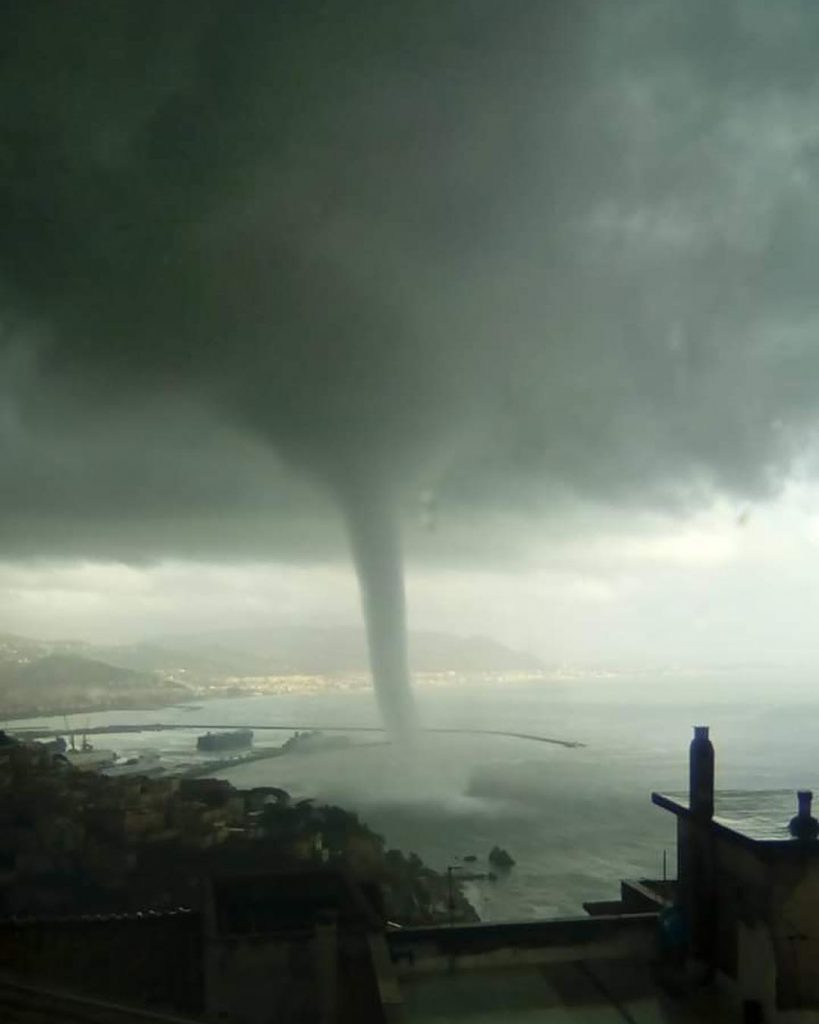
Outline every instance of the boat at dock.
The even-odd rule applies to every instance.
[[[94,748],[85,740],[80,749],[70,748],[57,756],[68,762],[72,767],[82,770],[97,770],[114,763],[117,754],[112,750]]]
[[[160,755],[154,751],[150,751],[131,758],[116,761],[112,764],[101,767],[101,773],[107,777],[140,776],[153,776],[164,774],[165,769],[160,762]]]
[[[209,753],[248,749],[252,746],[253,738],[253,731],[249,729],[238,729],[230,731],[215,733],[209,732],[197,738],[197,751]]]

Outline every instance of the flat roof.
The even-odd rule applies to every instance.
[[[796,790],[716,790],[714,796],[713,828],[727,838],[766,849],[792,849],[801,853],[809,850],[819,853],[819,842],[813,841],[806,842],[793,839],[788,832],[788,824],[797,811]],[[665,794],[654,792],[652,796],[652,803],[679,816],[691,816],[688,793],[671,793]]]
[[[672,1020],[677,1024],[721,1020],[719,1013],[707,1013],[672,998],[655,983],[646,962],[627,960],[577,961],[533,967],[486,971],[461,971],[414,977],[400,982],[407,1024],[422,1024],[427,1021],[439,1024],[492,1024],[503,1021],[512,1024],[568,1024],[573,1021],[600,1024],[621,1024],[625,1021],[638,1021],[642,1024],[666,1024]]]

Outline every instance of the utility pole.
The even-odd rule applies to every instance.
[[[450,928],[454,925],[454,902],[453,879],[453,871],[458,870],[460,866],[454,865],[447,865],[447,872],[448,907]]]

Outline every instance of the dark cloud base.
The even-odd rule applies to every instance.
[[[819,234],[817,135],[819,10],[814,3],[639,2],[621,5],[525,0],[510,6],[482,0],[385,4],[210,0],[83,3],[83,16],[60,0],[5,6],[0,14],[0,473],[0,554],[13,559],[38,551],[151,557],[173,548],[242,554],[260,543],[268,520],[273,547],[300,559],[337,546],[338,526],[313,531],[351,480],[367,481],[384,516],[420,485],[472,519],[491,518],[506,507],[542,509],[556,489],[599,501],[684,507],[720,492],[757,496],[773,493],[814,438],[819,360],[814,272]],[[393,553],[381,569],[401,604]]]

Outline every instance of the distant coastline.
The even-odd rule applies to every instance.
[[[280,696],[321,696],[333,694],[357,694],[369,692],[372,686],[369,673],[363,671],[320,674],[227,675],[222,677],[191,679],[171,676],[155,679],[150,687],[136,685],[136,690],[130,689],[127,683],[121,687],[88,686],[86,697],[77,696],[84,688],[81,673],[66,686],[73,696],[67,698],[58,682],[40,690],[37,702],[23,703],[18,699],[10,701],[0,686],[0,723],[32,719],[78,716],[117,711],[151,712],[173,707],[192,708],[212,700]],[[629,672],[599,669],[573,669],[560,667],[536,670],[454,671],[417,672],[412,676],[417,689],[456,689],[467,686],[515,687],[525,685],[582,685],[590,683],[614,683],[626,676],[633,680],[654,681],[662,679],[700,679],[732,672],[727,668],[710,670],[660,669]],[[82,723],[69,722],[65,731],[82,732]]]
[[[0,704],[0,723],[7,723],[39,718],[56,718],[119,711],[158,711],[171,707],[182,707],[199,703],[199,697],[192,695],[190,701],[181,700],[133,701],[120,701],[97,703],[85,703],[67,706],[36,706],[29,708],[7,710]],[[83,732],[82,724],[68,722],[65,732]]]
[[[238,630],[162,638],[149,642],[105,646],[76,640],[46,640],[0,633],[0,719],[7,721],[64,715],[78,716],[109,711],[147,711],[214,698],[243,698],[256,695],[316,695],[369,692],[371,685],[364,634],[360,629],[282,627],[268,630]],[[544,668],[536,658],[483,637],[458,637],[437,633],[415,633],[409,637],[417,686],[455,686],[464,682],[501,684],[543,678]]]
[[[163,695],[160,691],[134,697],[124,693],[120,696],[63,703],[58,700],[43,700],[36,704],[5,706],[0,700],[0,721],[8,722],[47,717],[73,716],[116,711],[156,711],[171,707],[186,707],[217,699],[283,695],[299,695],[366,692],[372,687],[367,673],[320,676],[305,676],[235,677],[187,686],[187,696],[177,683],[169,694]],[[419,687],[455,687],[471,684],[518,684],[548,681],[549,673],[515,672],[470,673],[439,672],[418,674],[414,680]],[[81,731],[81,725],[69,722],[66,731]]]

